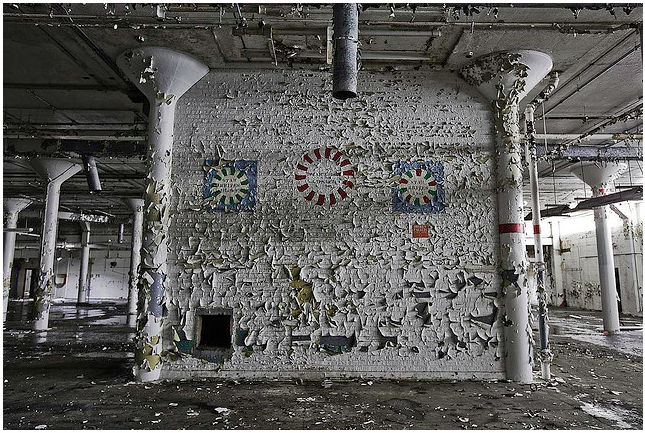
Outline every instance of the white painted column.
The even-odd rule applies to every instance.
[[[33,170],[48,182],[41,240],[40,259],[40,268],[37,286],[34,297],[36,317],[32,328],[37,331],[47,330],[53,283],[53,268],[55,256],[60,190],[62,183],[77,173],[82,169],[81,165],[64,160],[40,158],[28,161]]]
[[[596,238],[597,246],[603,320],[603,329],[610,334],[620,331],[618,304],[618,297],[616,285],[611,228],[608,223],[606,206],[594,207],[594,218],[596,229]],[[599,197],[605,194],[606,185],[625,168],[626,164],[610,164],[598,165],[594,163],[583,163],[571,169],[572,173],[592,188],[593,197]]]
[[[4,233],[3,258],[3,322],[6,321],[6,315],[8,307],[11,279],[11,273],[13,266],[13,262],[15,250],[16,231],[8,231]],[[16,229],[17,225],[18,217],[19,212],[29,206],[33,201],[25,198],[5,198],[4,202],[5,220],[4,229]]]
[[[519,128],[519,101],[545,77],[552,67],[552,60],[548,55],[534,51],[519,51],[514,53],[496,53],[479,58],[461,70],[462,75],[468,83],[476,87],[487,98],[492,101],[496,135],[498,211],[500,246],[500,265],[505,305],[503,311],[506,374],[509,379],[519,383],[529,383],[533,382],[532,367],[532,330],[529,322],[530,308],[528,296],[527,273],[528,261],[526,255],[524,225],[522,163]]]
[[[143,212],[144,200],[140,199],[127,199],[126,202],[133,212],[132,244],[129,277],[128,306],[128,311],[127,324],[134,327],[136,324],[137,302],[138,298],[139,268],[141,261],[142,231],[143,229]]]
[[[160,47],[142,47],[127,51],[118,57],[117,63],[135,85],[143,92],[150,102],[148,141],[148,156],[149,166],[144,197],[143,232],[140,280],[142,293],[138,297],[139,319],[137,325],[134,374],[138,381],[153,381],[160,377],[162,363],[163,293],[169,283],[166,279],[167,273],[168,237],[171,215],[170,208],[172,188],[171,179],[174,118],[177,100],[208,72],[208,67],[187,54]]]
[[[87,303],[88,272],[90,255],[90,234],[91,230],[89,222],[81,221],[80,224],[82,229],[81,242],[82,247],[81,258],[81,262],[79,274],[79,284],[77,301],[77,305]]]
[[[601,293],[601,298],[604,330],[613,333],[620,331],[619,313],[618,306],[618,297],[616,285],[611,228],[608,221],[607,206],[594,207],[594,218],[596,229],[596,236]],[[593,187],[593,197],[598,197],[604,195],[604,188]]]

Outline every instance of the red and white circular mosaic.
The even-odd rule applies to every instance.
[[[305,154],[296,168],[295,177],[297,190],[303,195],[305,199],[318,205],[328,204],[333,205],[348,196],[347,191],[355,186],[353,182],[355,173],[349,160],[344,156],[342,152],[334,148],[326,147],[315,149]]]

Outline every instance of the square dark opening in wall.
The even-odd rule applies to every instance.
[[[200,327],[200,335],[198,347],[201,348],[219,348],[228,349],[232,347],[232,335],[231,331],[232,321],[232,315],[228,314],[203,314],[199,316],[201,322]]]

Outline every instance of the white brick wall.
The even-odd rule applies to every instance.
[[[499,286],[497,275],[497,208],[494,187],[494,161],[492,119],[486,103],[454,75],[442,73],[360,73],[359,98],[342,103],[331,98],[331,78],[328,72],[296,71],[253,71],[229,73],[211,71],[178,102],[175,127],[170,272],[166,303],[169,310],[164,345],[172,349],[172,327],[184,330],[189,339],[193,339],[196,307],[226,307],[234,310],[234,329],[249,331],[246,343],[254,352],[245,354],[241,345],[223,366],[223,371],[303,371],[401,373],[416,371],[431,377],[445,377],[451,373],[484,375],[503,371],[500,313],[492,327],[469,319],[492,314]],[[215,159],[220,145],[226,159],[258,160],[258,191],[255,212],[212,213],[201,210],[204,159]],[[348,197],[330,208],[312,205],[297,191],[293,173],[304,152],[326,146],[338,148],[346,154],[356,169],[355,186]],[[405,214],[392,212],[392,163],[399,160],[413,161],[430,160],[444,163],[446,210],[444,214]],[[316,344],[323,335],[355,336],[359,345],[346,353],[331,356]],[[301,267],[301,279],[312,285],[314,300],[300,306],[284,265]],[[201,374],[217,366],[183,360],[165,364],[165,368]],[[429,224],[430,239],[411,239],[412,223]],[[292,342],[290,335],[310,335],[311,343]],[[396,337],[397,343],[383,346],[383,337]],[[476,276],[484,281],[476,287],[469,279]],[[419,307],[420,301],[430,301],[427,312]],[[413,292],[429,292],[428,298],[418,298]]]

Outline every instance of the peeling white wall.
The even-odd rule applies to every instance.
[[[587,215],[573,217],[559,222],[563,262],[563,282],[567,305],[570,307],[601,311],[600,284],[598,267],[595,230],[593,214],[589,212]],[[642,316],[643,246],[643,228],[641,216],[642,203],[620,203],[615,206],[631,219],[628,226],[610,209],[606,209],[611,227],[615,267],[619,269],[620,293],[623,313]],[[629,230],[633,230],[633,243]]]
[[[499,302],[497,207],[495,188],[493,124],[488,104],[456,76],[449,74],[387,73],[359,74],[359,98],[342,103],[332,99],[330,73],[306,71],[210,72],[178,102],[173,155],[173,186],[169,288],[165,295],[166,317],[163,347],[171,351],[180,346],[187,352],[194,341],[197,308],[232,308],[234,355],[221,365],[199,362],[188,356],[164,364],[164,370],[186,375],[208,374],[216,370],[244,372],[325,372],[375,375],[425,373],[427,377],[470,377],[501,376],[504,368],[501,316],[496,313]],[[201,209],[205,159],[216,159],[222,151],[226,160],[257,160],[257,202],[254,212],[209,212]],[[303,154],[321,146],[340,149],[355,167],[354,187],[348,197],[334,205],[315,206],[296,190],[294,174]],[[444,163],[446,211],[440,214],[406,214],[392,212],[392,163],[398,161],[438,161]],[[429,225],[429,239],[412,239],[411,226],[416,223]],[[342,346],[353,338],[356,347]]]

